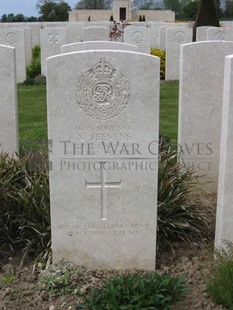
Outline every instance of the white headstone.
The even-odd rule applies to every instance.
[[[76,51],[91,50],[99,50],[103,49],[114,50],[119,50],[138,51],[138,47],[135,45],[125,43],[108,41],[87,41],[85,42],[75,43],[63,45],[61,48],[61,52],[63,53],[67,53]]]
[[[205,185],[207,189],[213,190],[217,190],[217,185],[219,166],[220,140],[222,105],[223,82],[224,74],[224,62],[225,56],[233,53],[233,42],[207,41],[187,44],[181,46],[181,57],[179,103],[179,119],[178,142],[182,150],[181,159],[186,166],[197,170],[197,175],[205,175],[199,180],[202,182],[207,182]]]
[[[192,42],[192,31],[190,28],[186,27],[174,27],[170,28],[166,28],[166,59],[165,76],[165,80],[178,80],[179,78],[179,68],[180,48],[181,44],[189,43]]]
[[[164,50],[166,50],[166,29],[170,27],[171,26],[160,26],[159,29],[159,39],[158,37],[159,43],[159,49]]]
[[[151,44],[151,48],[159,48],[159,27],[166,26],[167,26],[171,25],[165,22],[149,22],[148,24],[149,30],[150,28],[151,40],[150,38]]]
[[[18,121],[17,104],[16,81],[16,53],[15,48],[7,46],[0,45],[0,91],[1,95],[0,100],[0,152],[9,153],[10,156],[15,154],[16,151],[18,154]]]
[[[67,33],[67,43],[71,43],[80,42],[82,41],[82,33],[83,23],[77,22],[70,22],[66,25]]]
[[[150,54],[150,31],[148,28],[136,26],[136,27],[131,26],[127,26],[124,31],[124,42],[127,43],[135,45],[139,46],[138,47],[138,51],[143,53],[147,53]]]
[[[225,72],[224,81],[223,104],[222,122],[221,141],[220,161],[219,170],[218,200],[217,205],[216,227],[215,240],[215,247],[226,247],[225,241],[229,242],[233,242],[233,209],[232,205],[233,197],[233,193],[232,189],[233,185],[233,116],[233,55],[225,57]]]
[[[212,27],[214,28],[209,28],[207,32],[207,39],[210,40],[227,41],[233,41],[233,29],[231,28],[226,28],[220,27],[222,28],[216,27]]]
[[[197,27],[196,30],[196,42],[201,41],[207,41],[207,32],[209,28],[213,28],[214,27],[206,26],[199,26],[201,27]],[[218,28],[220,27],[215,27]]]
[[[25,30],[25,49],[26,57],[25,55],[26,59],[26,66],[30,65],[32,60],[32,33],[31,28],[27,27],[23,27],[21,28]]]
[[[94,40],[106,41],[110,40],[109,34],[110,32],[110,27],[102,26],[90,26],[88,27],[83,27],[83,41],[96,41]]]
[[[49,58],[47,62],[48,108],[48,125],[49,139],[52,139],[53,149],[50,155],[51,168],[50,179],[52,242],[53,260],[57,261],[63,258],[90,268],[155,269],[157,184],[157,151],[159,123],[159,58],[131,51],[107,51],[88,51],[69,53]],[[145,70],[144,79],[139,78]]]
[[[46,76],[46,70],[47,72],[46,65],[46,58],[50,57],[51,56],[56,55],[61,53],[61,46],[65,44],[66,44],[66,29],[52,28],[44,28],[46,29],[41,29],[41,35],[40,33],[41,42],[40,47],[41,45],[41,73]]]
[[[11,46],[16,48],[16,65],[17,79],[17,83],[21,83],[25,81],[26,79],[26,46],[25,31],[26,30],[22,29],[8,28],[10,29],[1,29],[0,32],[0,44]]]

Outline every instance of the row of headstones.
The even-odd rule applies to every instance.
[[[16,26],[13,24],[2,24],[7,28],[0,30],[0,44],[2,44],[16,47],[17,71],[17,82],[24,82],[26,78],[26,66],[30,64],[32,55],[32,48],[39,40],[41,48],[41,54],[42,74],[46,76],[46,58],[61,53],[61,46],[68,43],[84,41],[102,40],[109,41],[109,23],[98,23],[91,25],[83,23],[67,23],[66,27],[60,28],[53,27],[51,30],[51,23],[47,24],[48,28],[40,29],[41,23],[27,23],[28,26],[21,29],[9,28]],[[125,28],[123,37],[125,43],[133,44],[138,46],[138,52],[150,53],[151,46],[166,50],[165,80],[177,80],[179,77],[179,61],[180,45],[192,42],[192,34],[191,25],[187,23],[183,23],[177,24],[157,22],[158,23],[151,23],[146,27],[129,25]],[[233,41],[233,28],[203,27],[197,27],[197,41],[210,40]],[[123,39],[121,38],[116,38],[117,42]],[[32,24],[30,29],[29,24]]]
[[[159,105],[159,58],[131,51],[101,50],[86,50],[82,52],[65,53],[47,59],[47,89],[48,127],[49,137],[52,141],[53,149],[50,155],[51,166],[50,177],[50,193],[51,197],[53,254],[55,261],[64,258],[94,268],[138,268],[153,269],[155,264],[156,240],[156,210],[158,159]],[[231,188],[233,184],[233,174],[231,170],[233,151],[233,117],[230,104],[233,98],[232,78],[233,74],[233,42],[212,42],[208,41],[181,45],[181,53],[178,144],[181,150],[181,161],[187,166],[196,169],[196,175],[203,174],[204,187],[214,190],[218,190],[218,208],[216,224],[216,246],[223,246],[223,240],[233,241],[233,209],[231,205]],[[1,45],[0,51],[1,71],[1,117],[0,128],[2,149],[7,151],[7,144],[15,145],[8,151],[12,153],[17,147],[17,122],[15,64],[15,49]]]

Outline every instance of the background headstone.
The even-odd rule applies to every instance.
[[[138,51],[143,53],[147,53],[150,54],[150,31],[148,28],[136,26],[135,27],[131,26],[127,26],[124,31],[124,42],[127,43],[135,45],[139,46],[138,47]]]
[[[200,180],[206,188],[215,191],[217,190],[218,173],[219,169],[220,137],[221,129],[222,105],[223,84],[224,74],[224,64],[225,56],[233,53],[233,42],[206,41],[181,45],[181,63],[179,93],[179,118],[178,141],[179,145],[182,150],[181,159],[186,166],[195,169],[197,174],[203,176]]]
[[[106,41],[110,40],[109,34],[110,32],[110,27],[102,26],[90,26],[88,27],[83,27],[83,33],[82,37],[83,41],[96,41],[94,40]]]
[[[66,32],[67,39],[67,43],[71,43],[80,42],[82,41],[82,31],[83,23],[79,22],[70,22],[66,25],[67,33]]]
[[[25,81],[26,79],[26,47],[25,30],[23,29],[8,28],[6,29],[1,29],[0,32],[0,44],[11,46],[16,48],[16,67],[17,83],[21,83]]]
[[[73,51],[93,50],[108,49],[111,50],[125,50],[138,52],[138,47],[135,45],[125,43],[108,41],[87,41],[85,42],[75,43],[63,45],[61,48],[61,52],[64,53],[75,52]]]
[[[18,121],[17,104],[16,81],[16,53],[15,48],[7,46],[0,45],[0,88],[1,92],[0,103],[0,152],[9,153],[10,156],[15,154],[16,151],[18,154]]]
[[[207,39],[207,32],[209,28],[213,28],[214,27],[206,26],[199,26],[201,27],[197,27],[196,30],[196,42],[201,41],[207,41],[208,37]],[[215,27],[218,28],[220,27]]]
[[[209,28],[207,31],[207,39],[210,40],[227,41],[233,41],[233,29],[229,28],[220,27],[222,28],[216,27],[212,27],[214,28]]]
[[[159,58],[139,53],[124,51],[88,51],[64,54],[47,59],[48,111],[48,132],[54,148],[50,154],[51,169],[50,174],[50,186],[53,260],[57,261],[63,258],[90,268],[155,269],[157,184],[159,115]],[[144,70],[146,73],[143,79],[140,78]]]
[[[232,203],[233,199],[233,193],[232,189],[233,185],[233,116],[233,55],[225,57],[225,77],[224,81],[223,104],[222,124],[221,139],[221,148],[220,155],[219,176],[218,197],[217,208],[216,225],[215,240],[215,247],[227,247],[225,241],[229,242],[233,242],[233,207]]]
[[[178,80],[179,78],[180,48],[181,44],[189,43],[192,42],[192,31],[190,28],[186,27],[173,27],[171,28],[167,28],[166,31],[166,59],[165,76],[165,80]]]
[[[41,29],[41,35],[40,33],[41,42],[40,47],[41,45],[41,73],[46,76],[47,69],[46,68],[46,58],[50,57],[51,56],[56,55],[61,53],[61,46],[65,44],[66,44],[66,29],[52,28],[44,28],[46,29]]]

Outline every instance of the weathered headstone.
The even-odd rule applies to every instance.
[[[107,51],[85,51],[58,55],[47,60],[48,129],[49,137],[52,141],[53,149],[50,155],[50,189],[52,217],[52,248],[54,261],[65,259],[92,268],[110,268],[123,269],[134,268],[155,269],[157,184],[157,164],[159,117],[159,58],[131,51]],[[145,70],[144,79],[139,78]]]
[[[213,28],[214,27],[206,26],[200,26],[196,28],[196,39],[197,43],[199,41],[207,41],[207,33],[209,28]],[[218,28],[220,27],[215,27]]]
[[[233,242],[233,209],[232,205],[233,197],[233,193],[232,189],[233,185],[233,171],[232,167],[233,159],[233,90],[233,55],[225,57],[225,69],[224,82],[223,103],[222,124],[221,139],[221,148],[220,155],[219,176],[218,197],[217,208],[216,225],[215,242],[215,247],[226,247],[225,241],[229,242]]]
[[[25,52],[26,62],[26,66],[30,65],[31,64],[32,56],[32,32],[30,27],[23,27],[21,28],[25,30]]]
[[[204,175],[200,180],[202,183],[206,182],[205,187],[211,190],[217,190],[218,173],[219,169],[220,137],[221,126],[222,106],[223,80],[224,76],[224,62],[225,56],[233,53],[233,42],[206,41],[181,45],[181,60],[179,102],[179,118],[178,141],[181,151],[181,161],[188,167],[195,169],[197,175]]]
[[[167,80],[178,80],[179,78],[180,48],[181,44],[189,43],[192,42],[192,31],[190,28],[186,27],[173,27],[171,28],[167,28],[166,31],[166,57],[165,78]]]
[[[214,28],[209,28],[207,31],[207,40],[211,40],[226,41],[233,41],[233,29],[231,28],[226,28],[220,27],[222,28],[216,27],[212,27]]]
[[[136,26],[135,27],[131,26],[127,26],[124,31],[124,42],[127,43],[135,45],[139,46],[138,47],[138,51],[143,53],[147,53],[150,54],[150,31],[148,28]]]
[[[66,25],[67,35],[66,33],[67,39],[67,43],[71,43],[80,42],[82,41],[82,31],[83,23],[79,22],[70,22]]]
[[[83,41],[96,41],[94,40],[106,41],[110,40],[109,34],[110,32],[110,27],[102,26],[90,26],[88,27],[83,27],[83,32],[82,37]]]
[[[61,53],[61,46],[65,44],[66,44],[66,29],[52,28],[44,28],[46,29],[41,29],[40,37],[41,41],[41,73],[46,76],[47,69],[46,68],[46,58],[50,57],[51,56],[56,55]]]
[[[138,47],[135,45],[125,43],[108,41],[87,41],[85,42],[84,42],[68,44],[61,46],[61,52],[63,53],[67,53],[76,51],[91,50],[98,50],[102,49],[109,50],[125,50],[138,52]]]
[[[148,27],[150,30],[150,34],[151,48],[159,48],[159,27],[165,26],[169,26],[171,24],[164,22],[150,22],[148,23]]]
[[[9,153],[10,156],[15,154],[15,152],[18,152],[18,120],[17,105],[16,82],[16,52],[15,48],[7,46],[0,45],[0,88],[1,92],[0,103],[0,153]]]
[[[159,49],[164,50],[166,50],[166,30],[171,27],[173,26],[171,24],[170,26],[168,25],[166,26],[160,26],[159,29],[159,39],[158,37],[159,45]]]
[[[26,54],[25,45],[26,47],[25,38],[25,30],[21,29],[10,28],[8,29],[1,29],[0,32],[0,44],[6,45],[8,46],[15,47],[16,49],[16,65],[17,79],[17,83],[20,83],[25,81],[26,77]]]

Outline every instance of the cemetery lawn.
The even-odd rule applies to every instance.
[[[42,144],[47,138],[47,120],[46,97],[46,85],[18,85],[17,91],[18,99],[19,125],[19,139],[21,148],[27,140],[27,144]],[[175,82],[161,82],[160,99],[160,135],[165,135],[169,137],[173,143],[177,141],[178,113],[178,89],[179,85],[177,81]]]
[[[44,85],[39,86],[29,85],[18,85],[17,90],[18,101],[19,123],[19,137],[20,145],[21,147],[24,141],[30,142],[41,141],[47,139],[47,120],[46,97],[46,86]]]

